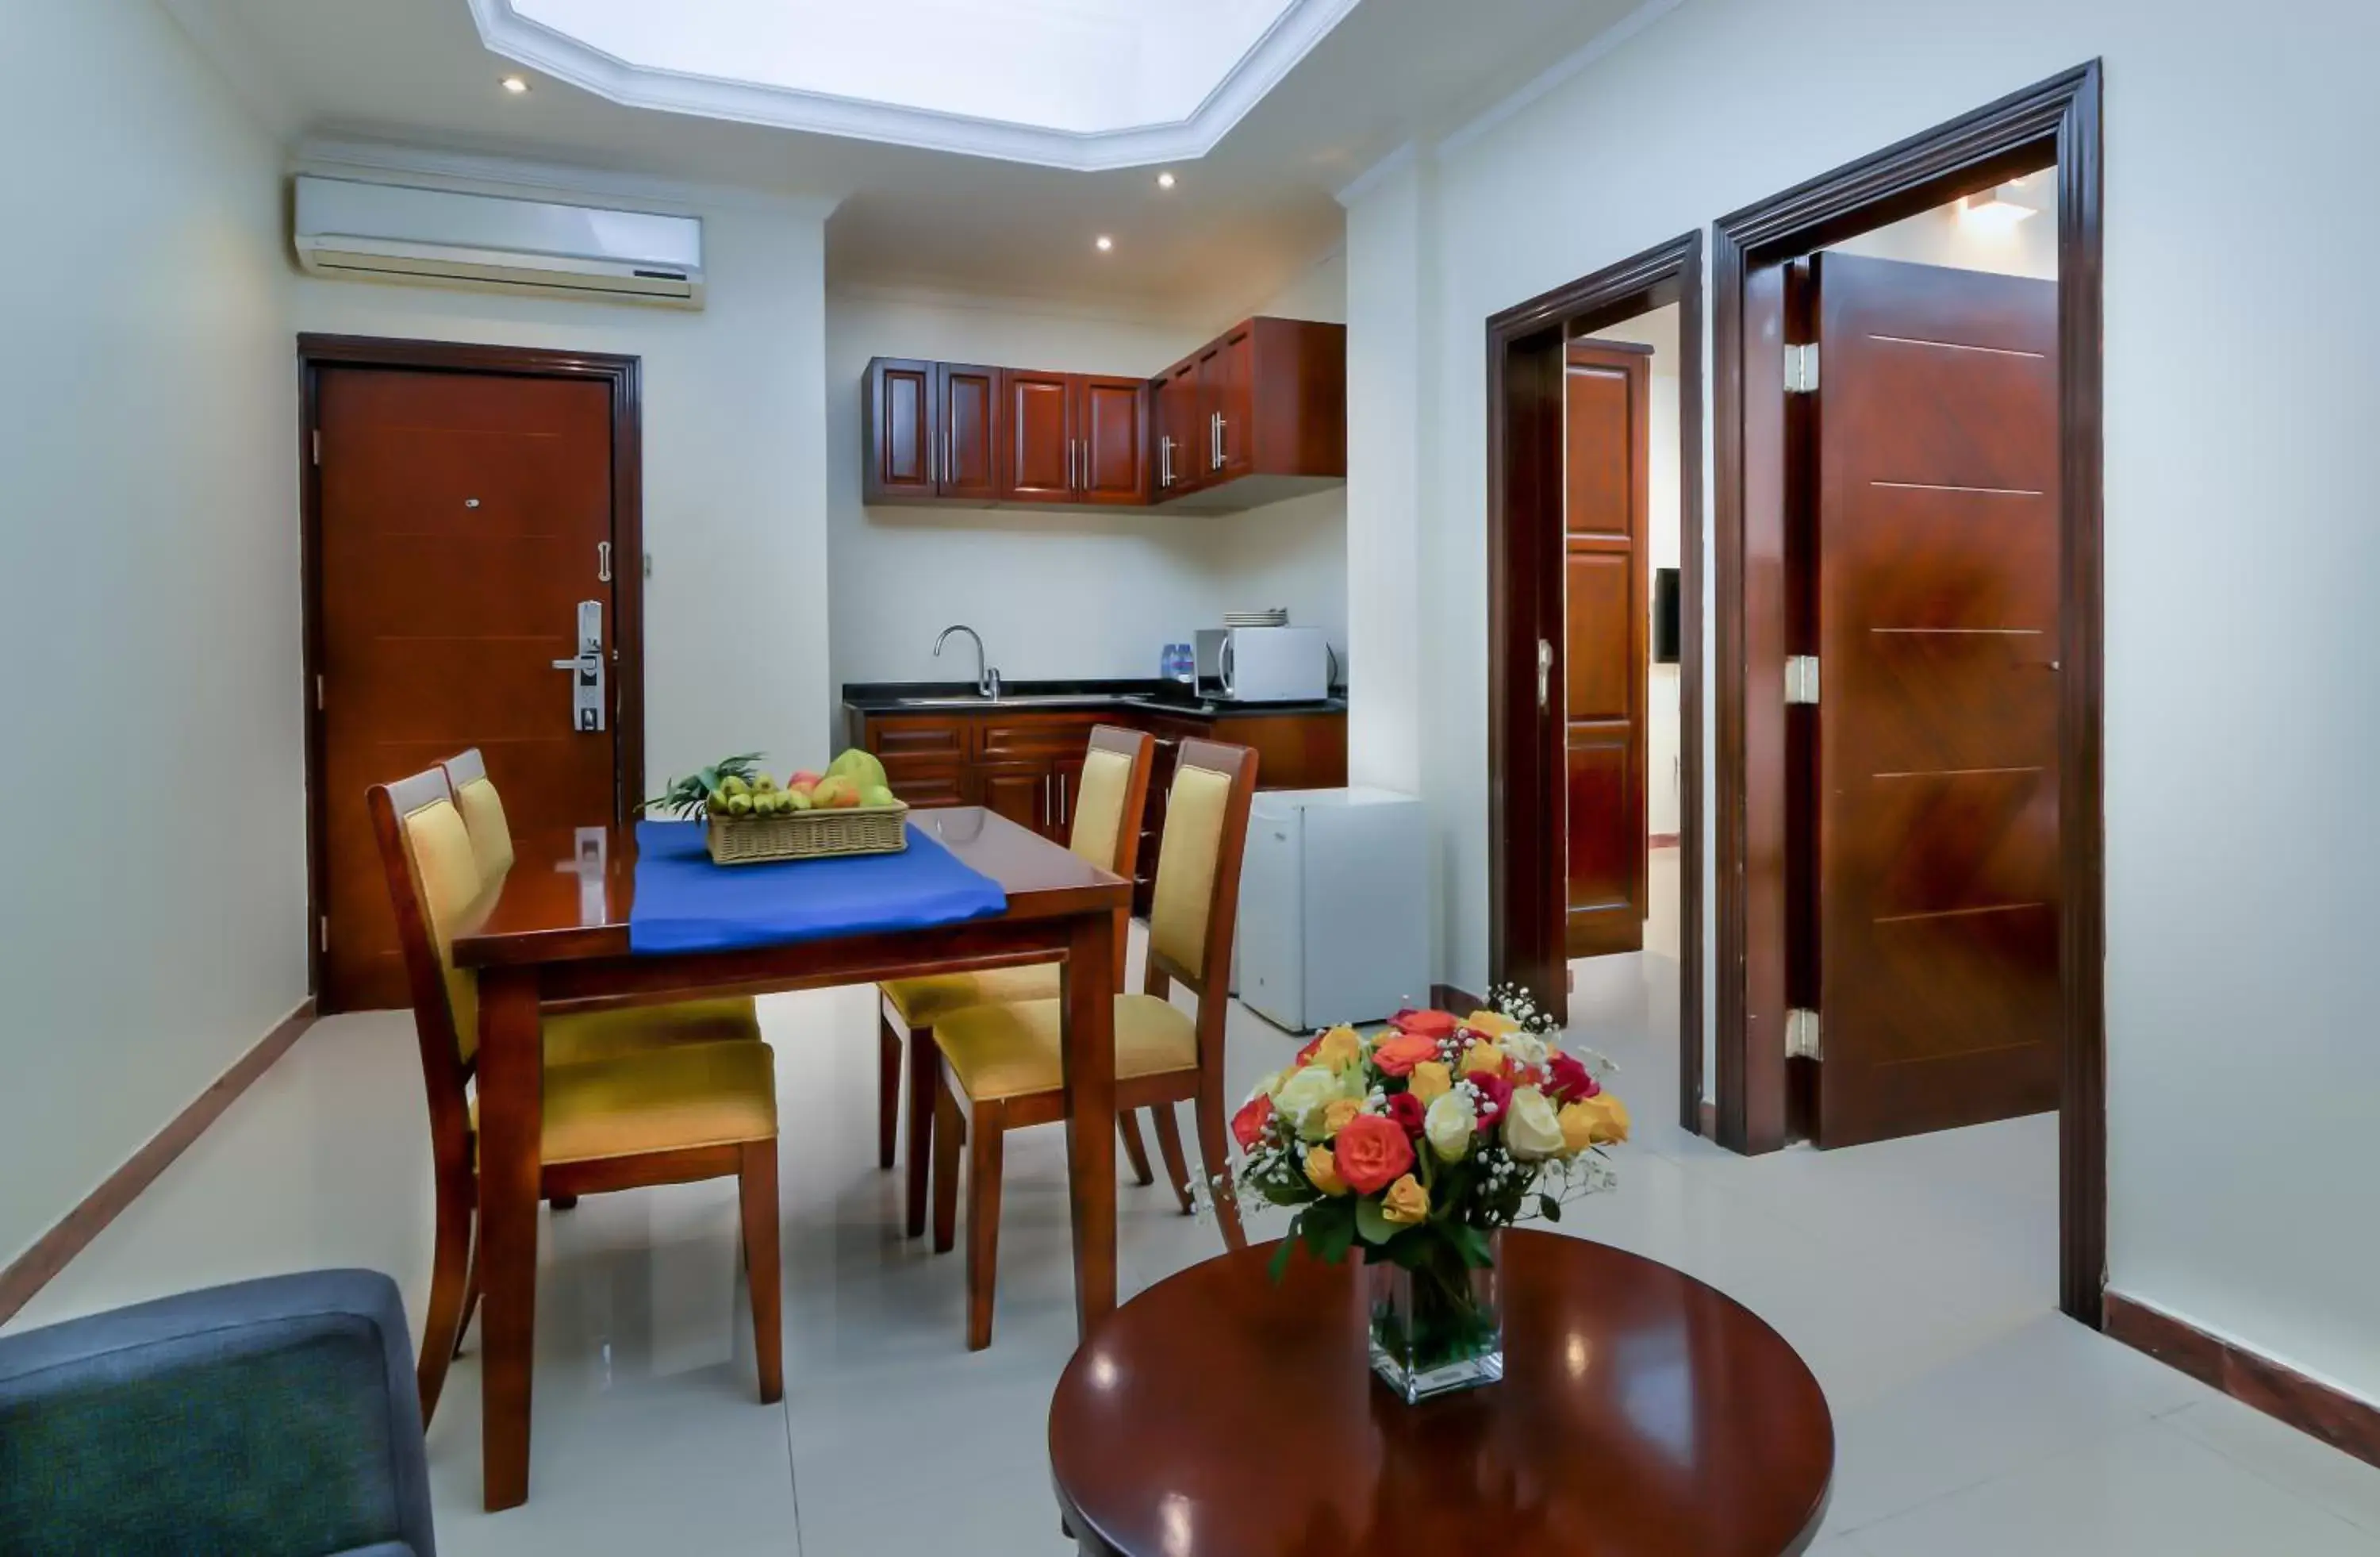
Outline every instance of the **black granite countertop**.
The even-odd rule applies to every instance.
[[[1180,683],[1151,679],[1003,681],[1000,701],[979,699],[973,682],[850,683],[842,687],[845,708],[864,713],[917,713],[980,712],[1095,712],[1107,708],[1127,708],[1139,712],[1197,718],[1219,718],[1305,713],[1343,713],[1348,707],[1343,696],[1298,702],[1239,703],[1196,698]]]

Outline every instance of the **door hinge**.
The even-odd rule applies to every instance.
[[[1816,656],[1797,655],[1788,657],[1785,666],[1785,702],[1789,705],[1816,706],[1820,702],[1819,685],[1819,661]]]
[[[1822,1059],[1821,1024],[1819,1014],[1815,1010],[1796,1008],[1789,1011],[1786,1028],[1786,1049],[1789,1058]]]
[[[1819,348],[1816,343],[1785,346],[1785,388],[1788,393],[1807,394],[1816,392],[1820,387]]]
[[[322,462],[322,435],[319,428],[310,431],[310,454],[311,463],[318,468]]]
[[[318,948],[321,953],[327,954],[330,941],[330,922],[327,915],[319,917],[318,927]]]

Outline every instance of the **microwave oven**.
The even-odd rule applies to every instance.
[[[1320,700],[1330,696],[1330,653],[1324,632],[1315,627],[1269,626],[1206,629],[1196,632],[1196,688],[1201,696],[1225,701],[1255,703]]]

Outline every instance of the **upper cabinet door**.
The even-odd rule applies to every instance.
[[[936,493],[945,499],[990,503],[998,501],[1002,492],[999,468],[1001,407],[1000,371],[994,367],[937,362],[934,366],[934,411],[941,442],[936,457]]]
[[[1201,485],[1208,478],[1205,425],[1199,393],[1197,359],[1194,358],[1180,363],[1155,382],[1152,391],[1152,490],[1157,502],[1184,493]]]
[[[866,437],[863,502],[879,503],[934,498],[937,493],[937,432],[934,414],[934,364],[919,360],[879,359],[870,361],[867,381]]]
[[[1070,375],[1010,371],[1003,374],[1006,423],[1002,452],[1002,497],[1008,501],[1060,503],[1075,502],[1078,452],[1075,440],[1075,386]]]
[[[1237,327],[1202,356],[1201,381],[1214,429],[1209,468],[1217,480],[1230,480],[1250,473],[1255,468],[1255,335],[1253,322]]]
[[[1077,379],[1076,480],[1079,500],[1092,505],[1143,505],[1149,500],[1149,479],[1147,468],[1148,393],[1146,383],[1139,380],[1085,376]]]

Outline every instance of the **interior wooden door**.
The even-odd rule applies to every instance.
[[[1646,549],[1651,347],[1583,339],[1569,344],[1565,356],[1565,522],[1564,638],[1566,953],[1572,958],[1642,950],[1646,906],[1645,724],[1649,607]]]
[[[2059,972],[2059,500],[2056,285],[2052,282],[1828,253],[1812,264],[1820,382],[1811,438],[1818,693],[1815,767],[1820,1050],[1816,1139],[1829,1148],[2037,1112],[2057,1106],[2063,1042]]]
[[[1077,379],[1078,498],[1085,503],[1128,505],[1145,504],[1149,494],[1146,469],[1148,391],[1141,380],[1087,376]]]
[[[933,366],[935,425],[941,442],[935,464],[936,493],[944,499],[998,502],[1002,491],[999,468],[1000,371],[996,367],[936,362]]]
[[[1074,384],[1071,375],[1009,371],[1002,374],[1007,425],[1003,451],[1003,496],[1009,501],[1061,503],[1075,502]]]
[[[517,834],[618,819],[614,585],[602,578],[613,524],[612,393],[606,383],[586,380],[338,366],[319,371],[319,602],[325,936],[322,999],[325,1009],[392,1007],[408,1004],[393,916],[365,804],[368,786],[420,771],[468,747],[480,747]],[[554,666],[577,654],[581,602],[599,608],[605,699],[601,731],[575,728],[572,669]]]

